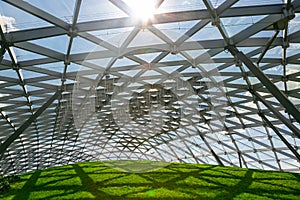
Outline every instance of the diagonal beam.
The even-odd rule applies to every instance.
[[[18,8],[23,11],[27,12],[37,17],[55,25],[56,26],[66,30],[68,30],[69,26],[67,23],[60,19],[38,8],[24,1],[14,0],[2,0],[5,2],[13,6]]]
[[[249,38],[253,35],[273,25],[274,23],[286,18],[281,14],[277,14],[275,15],[270,15],[266,17],[255,23],[249,27],[241,31],[232,37],[233,44],[237,44],[247,38]]]
[[[294,0],[292,3],[292,4],[295,10],[296,9],[300,7],[300,1],[298,0]]]
[[[61,53],[50,49],[33,43],[27,42],[20,42],[22,43],[18,43],[14,44],[14,48],[15,47],[38,54],[52,58],[58,61],[64,60],[65,56]]]
[[[241,60],[249,69],[261,82],[269,91],[284,107],[287,111],[289,113],[293,116],[298,123],[300,123],[300,113],[296,106],[294,105],[282,91],[278,89],[274,83],[264,74],[262,70],[254,65],[250,59],[248,59],[246,55],[245,55],[241,52],[234,46],[229,46],[225,47],[230,51],[231,54]]]
[[[227,0],[221,4],[216,10],[216,12],[219,16],[220,15],[224,12],[229,8],[233,6],[233,5],[239,1],[240,0]]]
[[[267,119],[263,113],[258,113],[262,118],[268,125],[269,127],[273,129],[273,130],[282,141],[290,150],[296,157],[298,160],[299,162],[300,160],[300,156],[299,154],[292,146],[284,137],[276,127]]]
[[[225,44],[229,44],[232,42],[229,40],[229,36],[223,24],[220,20],[219,17],[219,13],[217,13],[216,8],[215,10],[210,0],[203,0],[203,1],[209,12],[212,18],[211,19],[212,25],[217,27],[224,40],[227,43]],[[224,8],[224,3],[222,6],[220,12],[224,12],[225,10],[236,2],[236,0],[232,1],[229,3],[229,0],[225,2],[227,2],[228,4],[229,5],[225,4],[225,5],[229,7],[226,8],[225,6]]]
[[[212,154],[216,160],[219,165],[224,166],[224,165],[217,154],[215,152],[205,138],[199,130],[197,128],[197,131],[199,135],[209,149]]]
[[[31,124],[33,122],[51,105],[51,103],[59,97],[61,93],[59,89],[52,97],[48,99],[48,101],[39,108],[34,114],[29,117],[27,121],[26,121],[8,138],[5,142],[1,144],[0,149],[0,155],[4,153],[11,143],[21,135]]]
[[[291,121],[286,118],[275,108],[263,97],[257,92],[256,91],[252,91],[254,96],[266,106],[270,111],[290,129],[299,139],[300,137],[300,130],[295,126],[291,123]]]
[[[109,1],[125,13],[130,16],[131,16],[133,12],[131,8],[125,3],[123,1],[117,0],[109,0]]]
[[[279,30],[276,30],[272,37],[268,42],[260,55],[256,63],[257,63],[257,65],[258,67],[261,60],[262,60],[265,54],[266,54],[273,42],[276,38],[279,33]]]
[[[176,46],[180,46],[180,45],[191,37],[201,29],[205,27],[210,21],[209,19],[205,19],[200,21],[195,25],[191,28],[175,42]]]

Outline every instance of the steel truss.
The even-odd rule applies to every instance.
[[[157,0],[156,7],[168,10],[154,15],[154,19],[143,23],[135,20],[130,7],[124,1],[106,0],[116,16],[103,16],[95,14],[95,20],[86,18],[85,1],[77,0],[74,5],[69,5],[72,11],[71,17],[66,19],[43,7],[43,3],[36,5],[24,1],[10,0],[3,0],[0,5],[10,9],[8,13],[16,12],[16,16],[7,16],[2,12],[0,18],[1,31],[0,68],[0,172],[6,174],[23,172],[58,165],[90,160],[121,159],[139,158],[143,159],[215,164],[254,168],[299,172],[300,124],[299,106],[300,102],[299,78],[300,52],[299,48],[300,38],[299,18],[300,4],[298,0],[273,3],[259,3],[248,5],[237,0],[227,0],[217,4],[210,0],[199,1],[193,8],[177,5],[180,9],[169,7],[168,0]],[[9,28],[5,17],[15,17],[18,26],[18,12],[33,18],[42,24],[32,28]],[[116,116],[117,103],[124,103],[128,96],[128,115]],[[133,127],[122,125],[122,120],[127,120],[125,116],[130,116]],[[178,86],[169,90],[167,84],[168,80],[174,80]],[[118,43],[112,39],[107,39],[107,35],[113,36],[115,32],[119,33]],[[87,112],[79,122],[75,113]],[[152,35],[153,43],[146,40],[142,35]],[[142,89],[130,84],[135,81],[142,85]],[[147,130],[149,135],[141,137]],[[126,97],[117,96],[123,92]],[[178,34],[175,38],[170,32]],[[163,115],[164,108],[168,116]],[[173,31],[165,31],[171,27]],[[74,98],[74,94],[78,94],[78,98]]]

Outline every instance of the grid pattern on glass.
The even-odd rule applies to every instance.
[[[121,160],[135,159],[182,162],[205,163],[253,168],[299,172],[300,125],[298,116],[300,103],[299,86],[300,27],[299,23],[300,1],[257,1],[230,0],[216,1],[212,0],[192,1],[157,0],[153,6],[153,10],[139,20],[131,1],[106,0],[101,3],[77,0],[53,2],[2,0],[0,4],[1,46],[0,84],[0,173],[6,174],[23,172],[76,162],[94,160]],[[87,85],[79,87],[78,98],[86,104],[81,114],[95,112],[97,116],[86,115],[79,128],[74,115],[74,88],[81,82]],[[175,85],[186,84],[193,95],[184,95],[179,86],[168,88],[169,80],[175,80]],[[117,115],[116,111],[124,101],[128,107],[123,110],[127,115]],[[151,122],[161,128],[142,128]],[[132,127],[123,126],[129,116]],[[251,63],[261,70],[257,72],[250,67]],[[279,92],[286,97],[282,101]],[[95,94],[88,93],[92,88]]]

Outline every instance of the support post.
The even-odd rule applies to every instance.
[[[240,168],[242,168],[242,163],[241,156],[241,152],[240,151],[238,152],[239,164]]]

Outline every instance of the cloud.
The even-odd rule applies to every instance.
[[[15,18],[6,16],[0,16],[0,24],[4,26],[4,32],[8,32],[17,30],[17,29],[14,25],[16,21]]]

